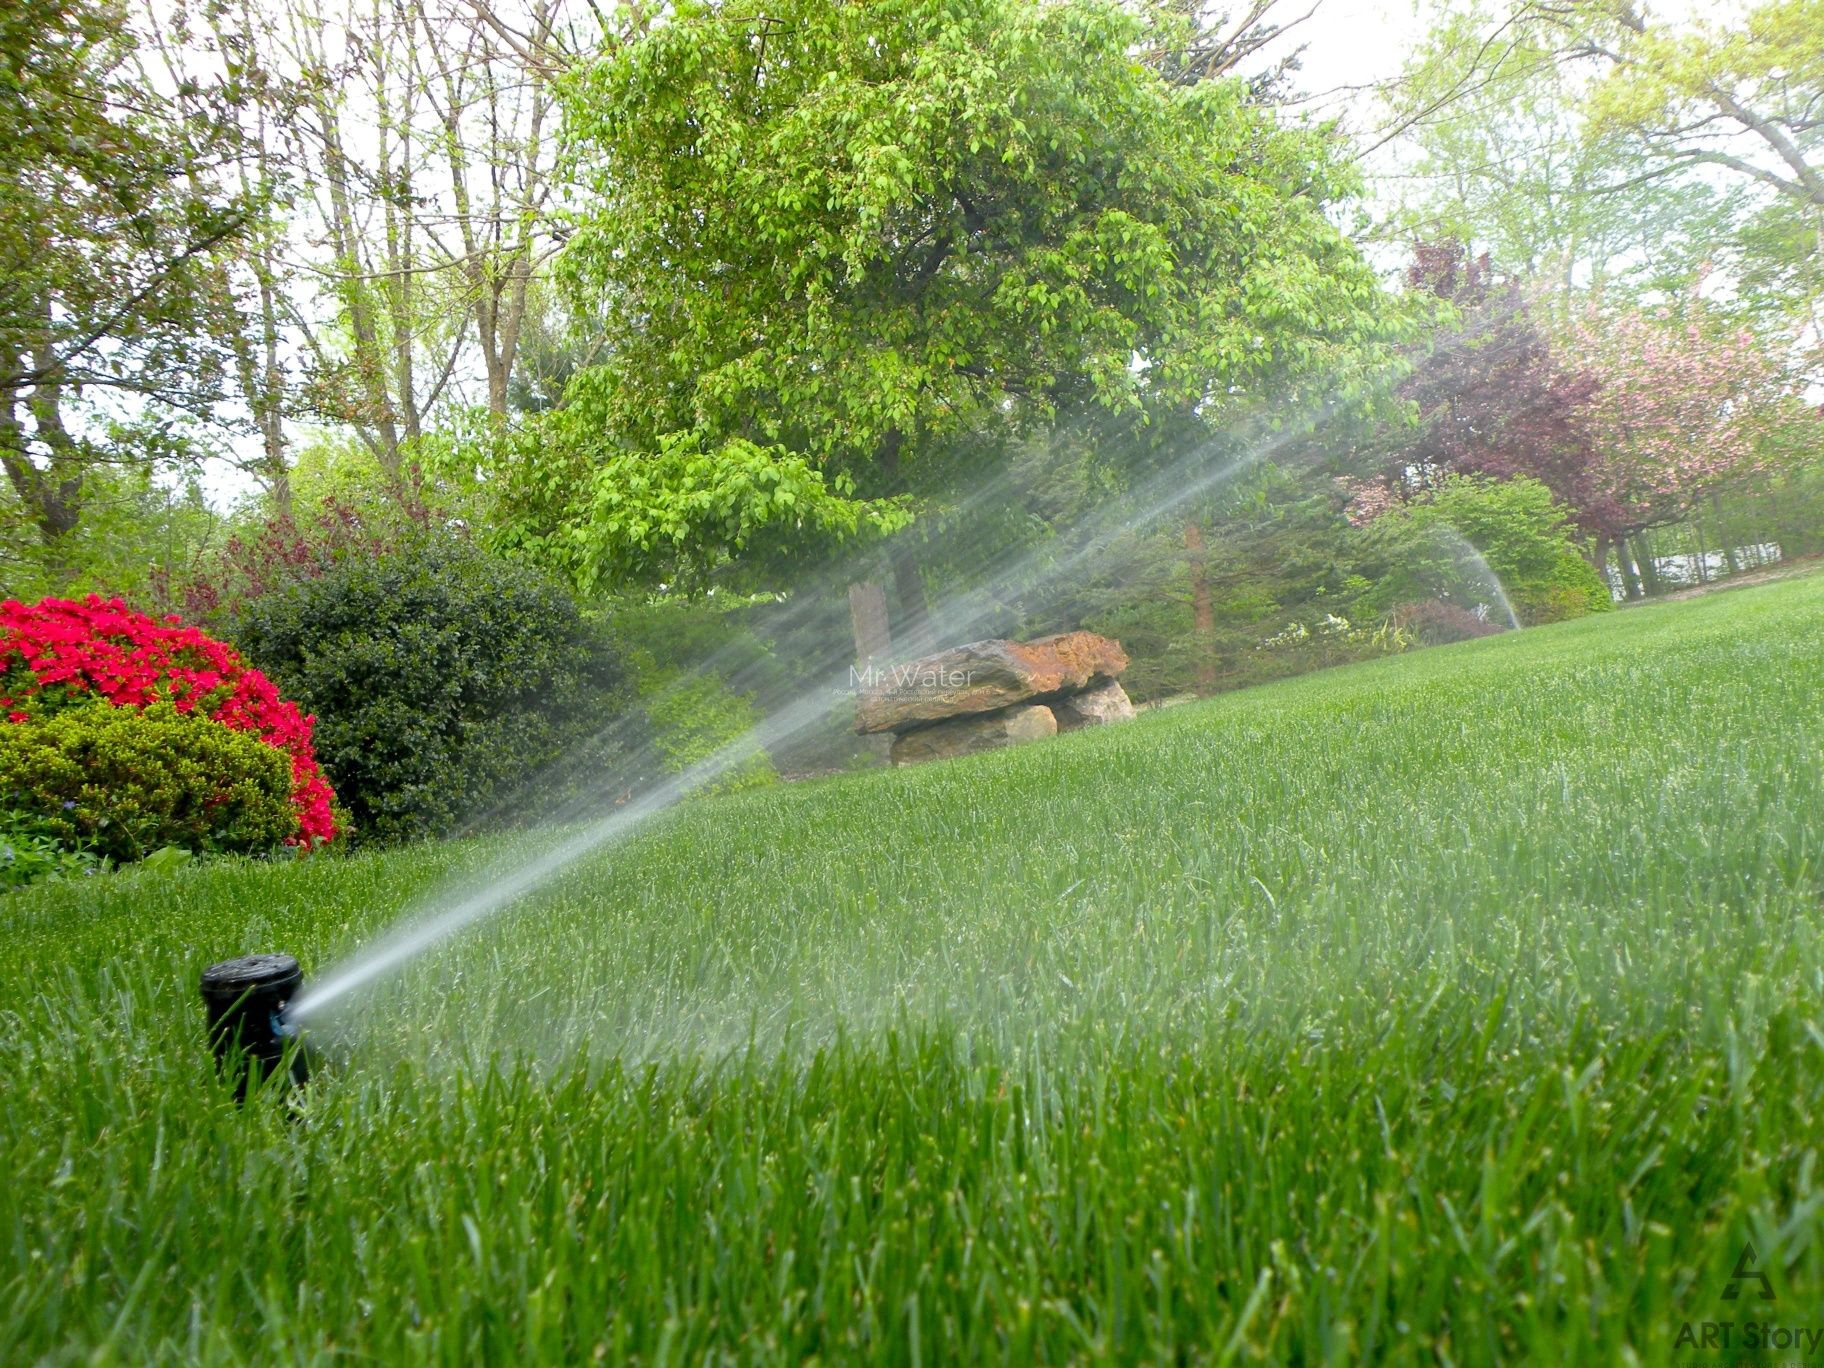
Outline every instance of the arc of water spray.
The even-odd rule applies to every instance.
[[[1437,537],[1452,547],[1462,563],[1466,563],[1491,593],[1510,630],[1519,631],[1522,625],[1501,581],[1481,552],[1456,528],[1447,524],[1440,524],[1433,529]]]
[[[593,820],[538,856],[492,870],[482,888],[457,896],[446,890],[416,913],[407,914],[354,956],[331,967],[286,1011],[287,1019],[299,1023],[380,979],[440,941],[495,914],[525,896],[580,858],[627,839],[650,819],[754,755],[816,725],[849,699],[847,688],[833,687],[807,692],[707,758],[662,781],[605,816]],[[1284,427],[1225,464],[1194,471],[1217,444],[1205,443],[1140,487],[1138,514],[1118,505],[1090,523],[1087,536],[1067,554],[1027,577],[1017,573],[1035,560],[1032,552],[1014,547],[995,559],[986,584],[944,600],[931,614],[925,626],[902,644],[904,655],[915,656],[963,637],[999,608],[1006,590],[1059,582],[1133,530],[1153,524],[1175,508],[1230,481],[1308,431],[1322,416]]]

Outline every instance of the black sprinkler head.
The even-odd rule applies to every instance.
[[[236,1100],[244,1100],[249,1086],[258,1086],[268,1075],[286,1063],[288,1050],[290,1082],[299,1086],[308,1080],[308,1065],[290,1027],[283,1020],[283,1011],[302,986],[303,978],[298,961],[288,954],[255,954],[214,964],[204,971],[200,986],[206,1012],[211,1044],[223,1073],[234,1079]]]

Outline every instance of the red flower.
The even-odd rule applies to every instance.
[[[272,683],[227,646],[172,615],[161,621],[130,610],[121,600],[90,595],[80,602],[48,598],[28,607],[13,599],[0,604],[0,684],[4,685],[11,723],[64,706],[93,691],[115,706],[144,707],[156,701],[169,701],[181,711],[197,711],[231,729],[254,733],[265,743],[287,753],[292,761],[292,799],[300,829],[290,842],[307,847],[333,838],[332,793],[315,760],[310,736],[314,719],[300,714],[296,706],[281,699]]]

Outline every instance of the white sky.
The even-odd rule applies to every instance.
[[[1299,84],[1310,93],[1340,92],[1331,99],[1333,105],[1349,105],[1348,87],[1368,85],[1397,75],[1410,48],[1418,41],[1424,27],[1411,0],[1321,0],[1313,16],[1287,34],[1287,41],[1305,44]],[[1300,9],[1288,5],[1288,13],[1296,15]],[[1365,97],[1356,97],[1355,103],[1365,103]]]

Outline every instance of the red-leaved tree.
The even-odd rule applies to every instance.
[[[165,602],[174,602],[190,619],[208,621],[226,605],[242,605],[288,583],[316,578],[348,558],[376,558],[396,549],[403,539],[421,536],[437,524],[421,500],[374,514],[332,497],[324,500],[304,522],[284,513],[250,531],[234,535],[204,571],[177,585],[167,581],[154,586]],[[461,536],[459,528],[443,527],[446,535]]]
[[[1418,410],[1417,430],[1402,434],[1385,458],[1385,475],[1397,486],[1428,487],[1449,474],[1479,474],[1499,479],[1529,476],[1545,484],[1568,510],[1580,531],[1599,541],[1608,531],[1609,509],[1593,473],[1587,406],[1601,383],[1593,373],[1561,360],[1518,283],[1496,281],[1487,256],[1471,257],[1460,242],[1420,243],[1406,277],[1408,285],[1455,305],[1461,321],[1416,361],[1400,392]]]
[[[1699,503],[1761,470],[1762,436],[1773,417],[1786,411],[1792,397],[1777,359],[1748,331],[1716,326],[1693,304],[1685,315],[1584,306],[1559,337],[1546,327],[1518,283],[1495,281],[1487,256],[1472,257],[1459,242],[1419,244],[1406,282],[1454,305],[1461,321],[1418,358],[1401,391],[1419,413],[1417,429],[1393,434],[1375,456],[1380,468],[1375,483],[1352,485],[1351,520],[1366,522],[1391,498],[1406,497],[1452,473],[1537,478],[1564,506],[1601,567],[1613,546],[1623,548],[1632,535],[1688,517]]]

